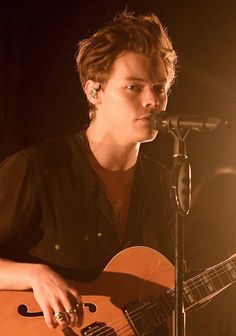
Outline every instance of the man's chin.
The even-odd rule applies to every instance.
[[[143,138],[140,142],[144,143],[148,142],[152,142],[156,137],[158,135],[158,131],[154,130],[152,130],[149,132],[150,133],[143,137]]]

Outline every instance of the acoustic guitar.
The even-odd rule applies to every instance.
[[[117,254],[108,264],[101,275],[96,281],[88,283],[73,283],[78,289],[82,297],[83,307],[83,321],[81,327],[50,330],[46,325],[41,311],[34,298],[32,291],[0,291],[0,336],[7,336],[106,336],[165,335],[164,329],[168,326],[169,335],[171,335],[171,319],[174,307],[175,298],[174,289],[174,266],[162,255],[149,247],[131,247]],[[207,300],[231,284],[236,281],[236,254],[226,260],[185,281],[183,293],[185,307],[186,311],[194,306]]]

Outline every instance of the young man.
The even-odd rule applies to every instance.
[[[89,38],[80,42],[76,61],[82,85],[90,106],[90,123],[88,127],[75,134],[46,141],[28,148],[8,158],[2,163],[0,171],[0,250],[2,258],[0,262],[0,288],[19,290],[32,289],[36,300],[43,312],[47,325],[52,328],[58,326],[73,326],[79,321],[75,303],[80,300],[79,293],[66,279],[89,281],[96,278],[110,259],[118,252],[129,246],[142,245],[153,247],[170,259],[172,251],[169,224],[171,216],[171,202],[168,173],[163,166],[139,153],[141,143],[152,141],[158,133],[150,128],[150,118],[152,113],[166,110],[169,90],[175,75],[176,55],[165,31],[156,15],[142,16],[135,16],[124,13]]]

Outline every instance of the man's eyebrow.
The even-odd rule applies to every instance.
[[[143,78],[138,77],[134,76],[129,76],[125,78],[125,80],[129,80],[136,81],[145,82],[147,81]],[[155,85],[164,83],[162,84],[164,84],[168,82],[169,81],[165,78],[160,78],[160,80],[159,80],[155,83],[153,84]]]
[[[129,80],[131,80],[144,81],[142,82],[146,81],[142,78],[134,76],[129,76],[124,79]]]

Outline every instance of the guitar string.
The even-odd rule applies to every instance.
[[[229,274],[231,272],[225,268],[225,264],[224,267],[220,268],[222,266],[221,264],[220,267],[217,267],[217,271],[215,268],[210,268],[205,271],[204,272],[197,275],[190,279],[185,282],[184,283],[185,287],[187,285],[190,293],[192,289],[198,289],[201,287],[207,287],[202,285],[208,285],[206,284],[211,283],[215,291],[222,289],[223,289],[231,284],[236,281],[236,278]],[[217,289],[213,282],[216,279],[220,279],[220,280],[224,287],[218,288]],[[221,276],[225,274],[227,274],[229,282],[229,283],[225,284],[220,277]],[[203,279],[204,276],[207,276],[209,279],[208,283],[207,281],[206,283]],[[171,293],[175,289],[171,288],[165,293]],[[208,291],[209,296],[213,293]],[[230,259],[229,262],[231,262]],[[213,274],[208,274],[211,273]]]
[[[193,278],[189,280],[196,279],[198,280],[188,286],[188,288],[192,290],[193,288],[197,288],[197,286],[195,285],[203,284],[202,275],[203,273],[199,274],[201,275],[197,275]],[[217,278],[219,278],[219,276],[225,273],[228,274],[228,271],[224,268],[218,270],[223,272],[217,272],[217,274],[215,269],[208,269],[208,271],[212,271],[216,273],[215,274],[213,277],[211,274],[211,280],[213,280]],[[174,295],[174,289],[172,288],[170,289],[163,294],[167,296],[169,295],[172,294]],[[150,304],[154,305],[158,305],[159,302],[160,303],[160,299],[158,303],[153,302],[150,301],[148,304],[148,302],[144,305]],[[236,279],[231,279],[232,283],[235,281],[236,281]],[[226,287],[231,284],[230,283],[226,285],[224,284],[225,288]],[[139,308],[136,310],[141,309],[143,308]],[[208,297],[209,295],[213,293],[209,293]],[[135,315],[135,310],[133,312]],[[196,301],[195,304],[197,303]],[[222,287],[221,289],[223,289]],[[207,272],[206,273],[207,275]],[[217,289],[216,290],[217,292]]]
[[[121,332],[126,333],[126,330],[121,330],[128,327],[129,331],[131,327],[128,323],[119,328],[118,326],[122,323],[122,320],[126,320],[124,321],[127,322],[127,318],[123,317],[113,321],[105,326],[102,327],[97,330],[99,332],[97,336],[103,335],[103,330],[106,334],[106,336],[112,335],[115,329],[115,332]],[[137,322],[137,321],[142,319],[142,317],[138,317],[139,311],[147,307],[152,308],[158,305],[158,303],[161,303],[159,299],[159,302],[156,303],[151,301],[144,304],[140,307],[136,309],[129,315],[132,320],[132,321]],[[216,269],[212,268],[213,269],[208,269],[208,272],[211,271],[215,272],[215,275],[210,279],[212,279],[216,278],[225,273],[227,274],[230,272],[227,270],[224,269],[226,268],[219,269],[219,271],[223,270],[223,272],[216,272]],[[202,272],[201,274],[197,275],[188,281],[190,281],[194,279],[200,279],[200,281],[196,281],[191,285],[188,286],[188,288],[196,288],[196,284],[201,283],[204,281],[200,278],[202,278],[203,274]],[[162,321],[158,320],[158,324],[156,324],[154,328],[155,328],[160,325],[167,320],[170,316],[168,313],[168,318],[164,316],[164,320]],[[173,289],[174,288],[170,289],[166,292],[163,294],[175,294]],[[107,327],[110,327],[114,329],[111,332],[107,333]],[[207,271],[205,273],[207,276]],[[162,314],[162,318],[163,320],[163,315]]]
[[[202,273],[199,274],[190,279],[185,282],[185,285],[189,285],[188,286],[189,289],[196,288],[200,287],[200,285],[205,284],[207,283],[203,280],[204,275],[205,277],[206,275],[209,279],[209,282],[213,282],[210,280],[215,280],[216,278],[220,279],[221,282],[223,286],[227,286],[236,281],[236,278],[233,277],[228,269],[227,270],[224,264],[223,266],[225,267],[214,269],[216,268],[212,268],[208,269]],[[225,284],[220,277],[221,276],[225,274],[227,274],[229,282],[230,283]],[[213,287],[215,287],[214,285],[213,283]],[[218,289],[216,288],[215,288],[216,290]]]
[[[116,333],[118,332],[122,332],[124,336],[126,332],[132,330],[132,328],[130,324],[128,322],[126,317],[124,315],[116,320],[113,321],[103,326],[96,330],[96,336],[100,336],[105,334],[106,336],[113,335],[114,335],[114,330]],[[143,309],[146,306],[150,305],[152,303],[151,301],[144,304],[143,304],[141,308],[136,309],[136,311]],[[142,319],[143,318],[139,317],[137,319],[138,314],[136,312],[136,317],[132,318],[132,321],[135,322]],[[163,323],[165,320],[163,321],[159,321],[159,323],[155,325],[155,328]],[[109,331],[108,332],[107,328],[113,328],[113,330]],[[124,325],[120,324],[124,321],[127,323],[125,325],[123,324]],[[127,328],[127,330],[123,330],[123,331],[121,330],[125,328]],[[129,333],[127,336],[131,336]],[[123,335],[120,333],[119,333],[119,335]],[[121,325],[121,327],[118,326]],[[132,334],[135,335],[135,334],[136,333]]]
[[[118,332],[122,332],[124,336],[126,332],[126,331],[130,331],[132,328],[128,322],[125,316],[122,316],[122,318],[120,318],[109,323],[104,326],[103,326],[96,330],[96,335],[99,336],[103,335],[105,333],[106,336],[113,335],[114,331],[117,333]],[[137,319],[138,314],[136,313],[134,313],[134,314],[130,314],[130,316],[133,315],[132,321],[135,322],[142,319],[142,317],[138,317]],[[150,301],[142,305],[142,307],[135,310],[134,311],[134,312],[139,310],[144,309],[145,306],[147,306],[151,304],[153,305],[154,304]],[[155,324],[154,328],[161,325],[161,324],[167,320],[167,319],[162,320],[164,321],[158,321],[158,324]],[[122,323],[122,319],[123,320],[127,323],[126,324],[121,327],[118,326]],[[107,330],[109,327],[114,329],[109,332]],[[128,330],[121,330],[125,328],[128,328]],[[129,333],[127,336],[131,336]],[[119,333],[119,335],[123,335],[121,334]],[[134,315],[135,314],[136,314],[136,316]]]
[[[105,326],[102,327],[97,330],[97,336],[102,336],[105,332],[106,336],[112,335],[114,332],[119,332],[119,335],[125,335],[125,333],[131,329],[131,327],[128,323],[125,325],[121,325],[123,319],[126,323],[127,321],[125,317],[123,317],[113,321]],[[130,318],[131,318],[133,322],[137,322],[137,321],[142,319],[142,317],[138,317],[138,314],[140,310],[148,307],[149,309],[154,307],[161,303],[160,299],[159,302],[155,303],[151,302],[151,301],[144,304],[140,307],[135,310],[130,314]],[[159,320],[157,325],[157,322],[154,327],[155,328],[160,325],[167,320],[170,316],[168,313],[168,316],[163,319],[163,315],[161,315],[163,320],[163,321]],[[217,274],[213,277],[211,277],[212,279],[218,277],[219,277],[220,273],[216,273],[216,269],[209,269],[209,271],[213,271]],[[198,275],[193,278],[195,279],[199,278],[201,281],[198,281],[199,283],[203,281],[201,279],[203,273],[200,274],[202,275]],[[165,294],[173,294],[173,289],[169,289]],[[113,329],[108,334],[107,328],[109,327]],[[197,281],[196,280],[195,284],[189,286],[189,288],[192,287],[196,287],[196,285]],[[221,274],[226,273],[228,272],[222,268],[223,272],[221,272]]]
[[[192,283],[193,284],[189,284],[188,289],[197,288],[196,284],[202,284],[203,282],[203,278],[202,280],[203,274],[207,276],[210,271],[215,272],[214,276],[211,275],[211,279],[214,280],[214,278],[219,278],[219,276],[225,273],[228,274],[230,270],[226,270],[225,267],[219,268],[222,266],[222,265],[217,265],[217,268],[218,272],[216,272],[216,268],[211,268],[202,273],[197,275],[191,279],[190,278],[187,282],[191,281]],[[124,325],[117,330],[117,328],[121,323],[124,319],[127,323],[127,319],[123,315],[122,318],[120,318],[111,322],[111,323],[106,325],[102,327],[97,330],[99,332],[98,336],[103,334],[103,330],[106,334],[106,336],[112,335],[114,331],[119,332],[123,329],[128,327],[129,331],[131,327],[128,323]],[[136,309],[129,315],[132,321],[136,322],[142,318],[138,316],[139,312],[146,307],[152,308],[156,306],[161,303],[160,299],[159,302],[152,302],[154,301],[147,302],[140,307]],[[171,294],[175,294],[173,288],[172,288],[165,292],[163,297],[167,296]],[[159,320],[157,325],[156,323],[155,327],[156,327],[160,325],[167,320],[170,317],[169,313],[167,317],[164,316],[164,320],[162,321]],[[113,329],[111,332],[107,333],[107,327],[111,327]],[[224,261],[221,263],[225,266],[226,262]],[[232,264],[232,260],[227,261]],[[235,280],[236,282],[236,279],[231,279],[231,277],[230,276],[230,280]],[[126,333],[126,330],[121,331],[125,333]],[[162,315],[161,314],[163,320],[163,313]],[[224,272],[219,272],[219,271],[223,271]],[[226,285],[224,284],[224,286],[228,286]],[[171,297],[174,298],[174,296]]]
[[[115,330],[115,333],[119,332],[119,335],[125,335],[125,333],[130,331],[132,328],[125,317],[124,315],[123,317],[113,321],[108,324],[105,325],[96,330],[96,336],[100,336],[105,334],[106,336],[113,335]],[[125,325],[121,323],[123,319],[126,323]],[[108,331],[107,328],[112,328],[113,330]],[[126,329],[128,330],[121,330],[123,329],[127,328]],[[127,336],[131,336],[129,333]],[[122,334],[120,333],[121,331],[122,333]],[[133,335],[135,335],[134,333]]]
[[[112,323],[107,324],[104,326],[96,330],[96,336],[100,336],[105,334],[107,336],[114,335],[114,330],[116,333],[119,332],[119,334],[116,334],[121,336],[126,334],[126,331],[128,331],[132,330],[132,327],[126,322],[128,322],[125,316],[123,316],[123,317],[111,322]],[[153,329],[159,326],[168,319],[166,319],[162,321],[158,321],[158,325],[157,322],[153,328]],[[121,327],[118,327],[120,323],[121,324],[123,318],[124,321],[125,319],[126,324]],[[142,319],[142,317],[137,317],[139,318],[132,319],[132,321],[137,322],[137,321]],[[147,306],[152,302],[148,302],[150,303],[143,304],[142,308],[138,308],[143,310],[144,306]],[[107,329],[109,327],[113,328],[114,329],[108,332]],[[127,330],[121,330],[125,328],[127,328]],[[131,336],[130,333],[126,336]],[[122,334],[120,333],[121,331],[122,333]],[[136,333],[132,334],[135,335],[135,334]]]
[[[220,280],[224,287],[226,287],[232,283],[236,281],[236,279],[230,275],[228,270],[224,267],[222,267],[226,265],[225,260],[219,268],[219,264],[217,268],[218,269],[214,268],[208,269],[205,273],[205,275],[209,275],[209,272],[214,273],[210,275],[210,280],[213,280],[217,278]],[[204,283],[202,278],[203,274],[203,273],[200,274],[195,276],[194,278],[190,279],[192,281],[192,285],[191,282],[188,286],[189,289],[198,288],[197,285],[201,284],[202,285]],[[223,274],[227,274],[230,281],[229,283],[225,284],[220,278],[220,274],[221,276]],[[163,294],[168,298],[168,295],[173,294],[171,298],[174,298],[174,292],[173,288],[167,291],[167,292]],[[146,305],[151,304],[153,305],[148,307],[150,308],[154,308],[156,304],[157,305],[161,303],[160,299],[158,303],[151,302],[146,304]],[[224,289],[222,288],[215,288],[217,292],[217,290]],[[230,260],[226,262],[230,262],[232,264],[233,260]],[[167,320],[170,315],[168,313],[168,317],[165,319]],[[167,310],[168,312],[168,307],[165,307]],[[136,314],[134,310],[133,315]],[[208,293],[209,294],[208,296],[213,293]],[[159,321],[162,323],[165,321]],[[145,306],[142,307],[138,309],[141,309]],[[198,293],[202,296],[200,292]],[[197,303],[196,301],[193,305]],[[196,280],[198,281],[194,281],[194,279]],[[130,317],[134,317],[136,316],[132,316]],[[171,302],[167,303],[170,304]],[[200,298],[203,299],[202,297]]]

